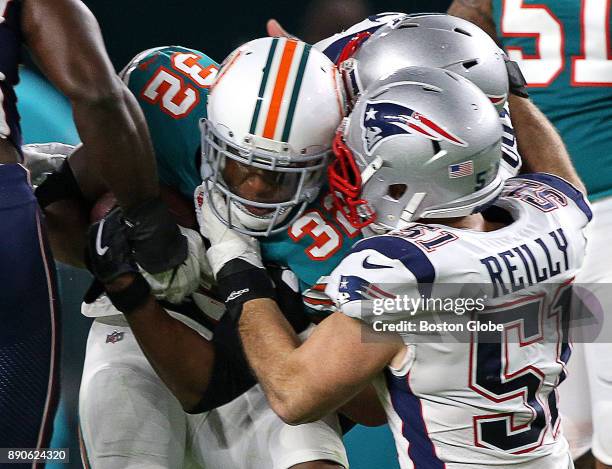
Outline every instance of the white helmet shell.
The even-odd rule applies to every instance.
[[[231,53],[223,63],[209,95],[207,108],[208,116],[202,125],[203,136],[201,174],[209,189],[219,191],[228,199],[230,210],[225,214],[217,213],[227,225],[252,235],[265,236],[282,230],[304,210],[305,206],[316,198],[321,185],[334,134],[345,112],[345,102],[336,67],[325,55],[304,42],[285,38],[263,38],[248,42]],[[252,168],[279,173],[279,184],[291,178],[296,190],[285,200],[270,203],[246,199],[234,193],[223,180],[222,173],[226,158]],[[249,207],[272,210],[267,215],[255,215],[249,211]],[[238,223],[232,223],[232,217],[238,219]]]

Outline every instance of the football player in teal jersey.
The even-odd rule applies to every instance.
[[[612,99],[611,5],[609,1],[569,0],[540,1],[504,0],[454,0],[448,12],[465,18],[479,25],[502,44],[511,58],[519,63],[527,81],[531,98],[559,130],[577,171],[587,187],[589,198],[593,203],[594,220],[590,228],[586,259],[581,273],[576,279],[595,294],[607,314],[611,299],[608,284],[612,282],[612,273],[608,260],[612,258],[612,248],[608,239],[612,221]],[[578,458],[591,449],[600,469],[612,467],[612,349],[610,342],[610,319],[603,323],[598,343],[576,343],[567,379],[560,388],[562,414],[574,457]]]
[[[259,468],[264,467],[316,469],[348,467],[335,414],[307,426],[290,427],[275,416],[245,368],[246,394],[209,414],[210,405],[201,403],[216,392],[215,400],[228,401],[210,379],[211,375],[222,375],[230,364],[221,361],[221,351],[210,341],[215,323],[223,313],[223,306],[210,297],[205,298],[196,314],[191,300],[184,301],[180,306],[163,303],[170,315],[158,310],[162,315],[152,320],[143,315],[119,314],[131,308],[110,293],[82,309],[85,315],[96,317],[89,336],[80,396],[80,421],[88,457],[95,467],[136,467],[145,459],[151,467],[182,467],[186,461],[185,450],[190,440],[194,459],[200,464],[209,467]],[[180,190],[191,206],[194,189],[200,182],[200,131],[197,120],[206,116],[210,87],[218,71],[218,64],[199,51],[173,46],[147,50],[136,57],[121,74],[143,110],[152,135],[158,161],[160,183]],[[263,126],[275,124],[312,154],[299,153],[297,157],[315,163],[297,171],[310,173],[309,183],[299,186],[315,192],[319,189],[334,132],[343,115],[335,67],[325,56],[302,42],[276,39],[264,39],[248,43],[237,51],[242,61],[230,56],[225,67],[240,69],[241,61],[251,64],[252,75],[239,74],[241,90],[248,96],[249,86],[259,88],[259,81],[244,78],[262,74],[272,46],[278,55],[271,58],[268,72],[273,91],[261,99]],[[220,93],[219,83],[232,80],[232,74],[217,77],[215,93]],[[121,411],[110,414],[96,412],[101,404]],[[311,123],[307,133],[303,128],[316,111],[324,115]],[[308,100],[291,99],[303,89]],[[190,254],[204,259],[203,252],[195,249]],[[234,107],[225,107],[227,114],[237,113]],[[219,433],[228,444],[220,444]],[[290,175],[281,182],[296,180]],[[191,319],[184,316],[191,307]],[[190,238],[190,248],[198,243]],[[103,235],[100,243],[109,245]],[[259,99],[256,88],[252,98]],[[176,366],[184,360],[187,367]],[[195,414],[185,414],[183,408]],[[119,396],[133,396],[126,400]]]

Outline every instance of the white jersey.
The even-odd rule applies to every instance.
[[[590,209],[582,194],[564,180],[548,174],[536,173],[508,180],[502,193],[488,213],[492,216],[511,217],[510,225],[491,232],[482,232],[439,225],[415,223],[402,230],[361,240],[330,276],[326,291],[343,314],[363,320],[378,331],[385,325],[401,326],[410,320],[416,329],[405,329],[402,337],[406,345],[406,360],[399,369],[387,368],[376,384],[394,436],[402,468],[450,469],[477,468],[565,469],[572,467],[566,441],[559,431],[556,387],[563,378],[565,365],[570,353],[566,328],[571,296],[571,282],[582,262],[586,243],[583,231],[591,217]],[[475,300],[473,310],[455,323],[465,325],[465,334],[431,336],[431,326],[444,331],[444,324],[433,320],[443,308],[434,302],[435,314],[424,299],[469,297],[470,292],[479,291],[481,308]],[[502,330],[485,331],[472,328],[489,324]],[[404,296],[418,301],[412,305],[395,301]],[[460,319],[456,312],[448,316]]]

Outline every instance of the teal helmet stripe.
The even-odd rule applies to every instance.
[[[255,134],[258,120],[265,91],[271,67],[275,52],[278,42],[278,38],[274,38],[272,41],[269,53],[267,59],[266,64],[263,71],[263,75],[258,94],[258,98],[256,104],[249,131],[251,134]]]
[[[287,142],[289,138],[298,98],[303,79],[306,66],[312,45],[305,44],[300,61],[288,109],[284,127],[281,139],[282,142]]]

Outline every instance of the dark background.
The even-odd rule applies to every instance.
[[[445,11],[451,0],[305,0],[301,1],[271,0],[225,0],[217,1],[183,0],[84,0],[99,20],[109,54],[116,68],[120,69],[139,51],[153,47],[173,44],[193,48],[204,52],[219,62],[237,46],[246,41],[266,35],[265,24],[269,17],[277,18],[286,29],[309,42],[314,42],[350,26],[371,14],[389,11],[413,12],[430,11]]]

